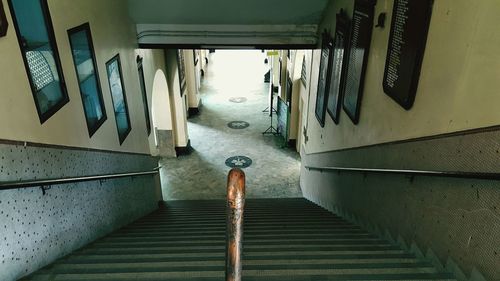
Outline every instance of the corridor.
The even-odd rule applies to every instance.
[[[163,198],[167,200],[210,199],[223,199],[226,195],[226,175],[230,168],[225,163],[226,159],[235,156],[246,156],[252,160],[252,165],[245,169],[247,176],[247,198],[273,198],[302,197],[299,185],[300,162],[298,153],[289,148],[282,148],[283,141],[281,137],[261,134],[270,126],[270,116],[262,111],[268,106],[269,84],[264,82],[264,75],[269,69],[269,64],[264,64],[265,54],[255,50],[218,50],[210,55],[206,74],[202,81],[200,90],[202,105],[200,114],[188,119],[188,130],[193,149],[191,153],[177,158],[165,158],[160,161]],[[250,124],[247,128],[231,129],[227,124],[233,121],[243,121]],[[272,124],[276,128],[276,113]]]
[[[0,253],[0,281],[32,280],[41,281],[218,281],[231,274],[238,281],[363,281],[402,280],[423,281],[500,281],[500,69],[500,1],[496,0],[329,0],[243,1],[221,0],[0,0]],[[271,119],[268,112],[272,98],[277,112]],[[280,128],[284,136],[262,134]]]

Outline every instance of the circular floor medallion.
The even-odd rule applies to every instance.
[[[247,101],[247,98],[245,97],[233,97],[229,99],[230,102],[235,103],[243,103]]]
[[[231,168],[246,168],[252,165],[252,161],[249,157],[243,156],[234,156],[229,158],[225,161],[225,163],[226,165]]]
[[[227,124],[228,127],[232,129],[244,129],[249,127],[251,125],[247,122],[243,121],[232,121]]]

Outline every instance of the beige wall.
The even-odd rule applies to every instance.
[[[462,0],[438,0],[434,2],[433,12],[417,95],[414,106],[410,111],[406,111],[393,101],[383,92],[382,85],[393,4],[393,0],[379,0],[375,10],[375,19],[381,11],[388,14],[386,29],[374,28],[366,75],[364,96],[362,101],[359,125],[355,126],[342,109],[339,125],[335,125],[327,114],[325,127],[321,128],[314,115],[320,50],[314,50],[308,117],[308,129],[309,141],[305,148],[307,153],[320,152],[414,138],[496,125],[500,124],[500,96],[498,92],[500,85],[500,54],[497,49],[500,44],[499,18],[500,2],[495,0],[472,1]],[[346,9],[348,15],[352,15],[354,1],[350,0],[331,1],[320,31],[335,30],[335,14],[342,8]]]
[[[149,136],[149,141],[150,153],[153,155],[157,155],[155,128],[162,130],[173,130],[171,107],[169,92],[165,74],[165,58],[163,50],[154,50],[136,49],[135,54],[143,58],[143,66],[148,100],[148,104],[151,123],[151,128],[152,132]]]
[[[197,108],[199,104],[200,97],[199,96],[199,92],[197,79],[196,72],[199,67],[199,62],[195,68],[194,63],[194,59],[193,50],[184,50],[185,62],[186,76],[187,90],[188,108]]]
[[[300,111],[300,120],[299,122],[301,125],[299,132],[300,136],[300,141],[296,150],[301,151],[301,147],[305,147],[307,142],[305,137],[304,139],[304,129],[308,129],[309,117],[308,119],[309,113],[309,103],[310,97],[309,93],[311,90],[312,68],[312,58],[313,50],[304,50],[304,57],[306,61],[306,75],[307,79],[305,87],[301,82],[300,91],[300,101],[299,105]],[[317,71],[315,75],[318,75]]]
[[[136,61],[136,52],[137,44],[134,26],[129,20],[127,8],[122,1],[116,0],[101,1],[97,0],[76,1],[52,0],[48,1],[61,61],[70,101],[41,126],[36,110],[11,17],[7,3],[3,0],[10,26],[6,37],[0,39],[0,85],[2,85],[0,92],[0,139],[4,139],[120,151],[143,153],[149,153],[143,105],[139,84]],[[90,22],[105,106],[108,119],[90,139],[89,137],[84,112],[68,39],[67,30],[86,22]],[[123,77],[129,110],[132,130],[122,145],[119,144],[112,102],[104,63],[118,53],[120,54],[123,71]],[[150,64],[159,59],[158,55],[143,50],[149,101],[151,101],[151,77]],[[156,63],[154,67],[162,67]]]
[[[290,128],[289,139],[297,140],[301,131],[300,129],[301,125],[300,114],[301,99],[300,101],[301,90],[303,87],[301,80],[302,63],[304,55],[304,50],[293,50],[287,64],[289,75],[293,83],[292,94],[292,105],[290,119]],[[297,151],[300,151],[300,146],[298,146]]]
[[[172,112],[172,118],[175,135],[175,147],[183,147],[187,146],[189,140],[188,136],[186,98],[188,89],[187,88],[181,98],[179,79],[179,74],[177,60],[177,49],[170,49],[165,51],[166,53],[166,72],[169,89]]]

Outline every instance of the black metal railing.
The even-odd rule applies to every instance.
[[[78,182],[97,181],[101,181],[111,179],[123,178],[130,177],[138,177],[142,176],[155,175],[159,173],[160,166],[150,171],[131,172],[125,173],[118,173],[98,175],[84,176],[63,178],[51,179],[31,180],[11,182],[0,182],[0,190],[6,190],[26,188],[35,187],[40,187],[45,195],[46,190],[50,189],[51,186],[55,185],[59,185]]]
[[[439,177],[462,178],[473,179],[496,180],[500,180],[500,173],[478,172],[447,171],[420,170],[406,169],[396,169],[374,168],[367,168],[345,167],[325,166],[323,167],[305,166],[306,169],[313,171],[341,172],[356,172],[367,173],[390,174],[397,174],[411,176],[424,176]]]

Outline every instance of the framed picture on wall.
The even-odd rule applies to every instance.
[[[328,95],[327,111],[335,123],[335,124],[339,124],[339,118],[342,98],[344,89],[346,56],[347,42],[349,30],[349,19],[342,9],[336,17],[336,29],[334,39],[333,48],[332,63],[331,65],[332,69],[330,73],[330,85]]]
[[[316,103],[315,112],[316,117],[322,127],[324,127],[325,121],[326,110],[327,100],[328,96],[326,94],[329,90],[331,62],[330,59],[333,49],[333,41],[330,35],[326,31],[323,35],[322,44],[318,82]]]
[[[60,58],[48,5],[47,0],[30,1],[22,0],[9,0],[8,2],[12,18],[13,26],[16,32],[17,37],[27,76],[39,118],[42,124],[50,118],[70,101]]]
[[[3,4],[0,0],[0,37],[2,37],[6,35],[8,28],[8,22],[6,18],[5,11],[3,5]]]
[[[76,72],[85,116],[90,138],[94,134],[107,119],[102,93],[98,71],[89,22],[84,24],[68,30],[68,34],[71,48],[71,51]]]
[[[393,6],[393,13],[389,38],[384,75],[383,86],[384,92],[405,109],[408,110],[412,107],[416,96],[425,49],[432,11],[433,0],[395,0]]]
[[[351,24],[352,31],[350,35],[348,57],[345,82],[345,88],[343,102],[343,108],[354,124],[358,124],[360,116],[361,103],[364,90],[364,81],[372,35],[375,0],[356,0]]]
[[[177,52],[177,60],[178,64],[179,78],[181,93],[181,97],[182,97],[186,88],[186,84],[185,65],[184,53],[182,49],[178,49]]]
[[[199,61],[199,52],[198,50],[194,50],[193,48],[194,67],[195,65],[196,67]]]
[[[128,107],[125,90],[123,82],[122,71],[120,59],[119,54],[118,54],[106,63],[106,67],[108,76],[109,85],[111,93],[114,109],[116,124],[117,127],[120,145],[122,144],[130,132],[131,128]]]

